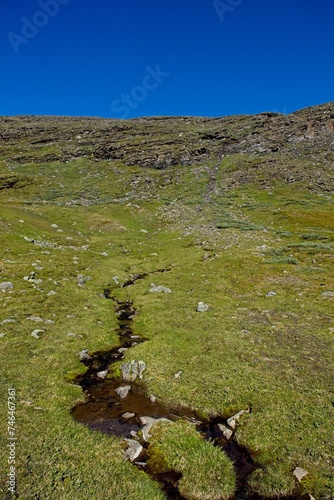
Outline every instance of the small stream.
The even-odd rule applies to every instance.
[[[126,352],[137,344],[147,340],[133,333],[132,324],[136,311],[131,300],[121,301],[111,296],[112,289],[104,289],[104,296],[113,301],[118,321],[117,331],[119,339],[119,344],[109,350],[96,352],[89,358],[82,361],[87,368],[86,373],[77,377],[74,382],[82,387],[87,400],[78,404],[72,410],[72,416],[79,422],[88,426],[92,429],[108,434],[126,438],[133,438],[133,435],[143,428],[140,417],[149,416],[155,418],[166,418],[173,421],[180,419],[186,420],[193,423],[204,438],[211,441],[214,446],[218,446],[227,454],[234,464],[237,478],[237,489],[235,498],[239,500],[248,499],[258,499],[262,497],[247,493],[247,476],[256,468],[247,450],[239,446],[233,437],[227,440],[219,428],[218,424],[226,424],[226,419],[218,415],[206,420],[201,419],[193,410],[184,407],[172,408],[148,395],[145,385],[139,380],[125,382],[121,379],[105,379],[100,376],[114,363],[123,359]],[[159,482],[168,500],[186,500],[180,493],[177,486],[181,475],[175,472],[151,475],[153,479]],[[144,448],[141,454],[133,464],[139,468],[150,474],[146,467],[146,450],[149,443],[142,443]],[[115,391],[119,387],[125,385],[132,386],[126,398],[121,399]],[[139,279],[143,279],[152,273],[135,276],[122,286],[127,287],[133,285]],[[123,416],[127,413],[135,414],[130,418]]]

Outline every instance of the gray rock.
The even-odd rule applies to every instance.
[[[180,371],[174,375],[175,376],[173,377],[177,379],[181,377],[179,376],[181,376],[183,372],[181,371]]]
[[[166,287],[160,285],[156,286],[155,287],[154,283],[151,283],[151,287],[149,291],[152,292],[156,292],[171,293],[172,291],[172,290]]]
[[[32,333],[31,331],[31,336],[37,339],[38,339],[41,337],[39,336],[40,334],[45,332],[45,330],[36,329],[35,331],[34,329]]]
[[[129,385],[125,386],[122,386],[116,389],[115,390],[115,391],[121,399],[124,399],[128,394],[131,389],[131,386]]]
[[[83,287],[86,281],[85,277],[81,274],[80,273],[77,277],[77,282],[78,286]]]
[[[120,284],[119,279],[117,276],[115,276],[112,278],[115,284],[118,285]]]
[[[272,291],[268,291],[270,292],[267,292],[266,296],[268,297],[272,297],[277,295],[277,293]]]
[[[45,322],[44,320],[45,324],[54,324],[54,321],[52,320],[45,320]]]
[[[334,296],[334,292],[330,291],[324,291],[326,292],[322,292],[322,296],[326,298],[327,297],[332,297]]]
[[[122,417],[125,419],[130,419],[134,417],[135,415],[135,413],[127,412],[123,414],[122,413]]]
[[[0,323],[4,325],[5,324],[15,323],[17,321],[13,319],[5,319]]]
[[[137,441],[130,439],[126,439],[127,443],[128,443],[128,447],[125,453],[125,457],[126,459],[131,461],[132,462],[138,458],[141,453],[143,449],[143,446]]]
[[[0,333],[0,338],[3,338],[7,335],[5,333]]]
[[[222,424],[218,424],[218,426],[219,430],[223,433],[224,437],[228,440],[232,437],[233,433],[233,431],[232,430],[227,428],[226,426]]]
[[[140,417],[140,421],[144,426],[141,431],[144,441],[148,442],[152,436],[151,437],[150,431],[152,430],[153,426],[157,424],[159,422],[172,422],[168,419],[164,418],[157,419],[147,416],[143,416],[145,417]]]
[[[5,292],[8,290],[10,290],[14,288],[14,286],[12,282],[3,282],[1,283],[0,284],[0,291]]]
[[[242,410],[227,420],[227,423],[230,428],[234,430],[236,427],[237,422],[240,420],[241,416],[247,413],[250,413],[250,409],[249,408],[246,410]]]
[[[138,376],[141,380],[142,379],[144,370],[146,369],[146,364],[142,361],[135,361],[133,360],[129,363],[123,363],[121,367],[123,381],[135,381]]]
[[[84,361],[90,360],[92,359],[90,355],[88,355],[88,349],[84,349],[76,354],[80,355],[79,356],[79,358],[81,362]]]
[[[296,477],[299,482],[308,474],[308,471],[300,467],[296,467],[294,471],[293,470],[293,475]]]
[[[46,296],[50,297],[56,295],[56,292],[52,290],[46,294],[48,295]]]
[[[203,302],[199,302],[197,306],[197,307],[196,311],[199,312],[206,312],[209,308],[209,306]]]
[[[155,403],[157,399],[154,395],[150,395],[149,398],[149,400],[153,403]]]
[[[108,371],[106,370],[98,372],[97,373],[97,377],[103,379],[107,376]]]

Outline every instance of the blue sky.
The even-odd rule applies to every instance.
[[[155,115],[182,115],[215,116],[272,111],[289,113],[297,109],[334,100],[334,66],[333,62],[334,42],[334,1],[329,0],[167,0],[14,0],[2,3],[0,9],[0,51],[2,71],[0,101],[0,115],[35,114],[126,118]]]

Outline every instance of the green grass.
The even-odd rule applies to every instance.
[[[159,171],[88,159],[74,160],[66,164],[24,164],[15,166],[15,175],[29,176],[29,185],[1,191],[0,225],[1,237],[0,281],[13,281],[14,291],[0,294],[3,319],[15,319],[15,323],[0,324],[2,423],[6,419],[7,385],[17,388],[17,470],[19,499],[75,498],[160,499],[165,498],[156,482],[123,460],[124,441],[94,432],[71,420],[70,409],[83,397],[80,389],[71,383],[75,375],[84,371],[76,353],[85,347],[91,352],[118,344],[115,313],[111,302],[99,296],[115,275],[123,282],[132,274],[170,267],[170,272],[151,276],[125,289],[115,287],[114,294],[120,299],[132,299],[138,312],[134,320],[135,332],[150,340],[128,351],[126,360],[143,359],[147,366],[144,377],[148,392],[173,405],[185,405],[205,417],[218,414],[228,417],[251,404],[252,412],[238,423],[235,439],[248,449],[259,469],[249,477],[249,489],[272,498],[301,491],[291,471],[298,465],[310,472],[301,485],[303,490],[322,500],[334,497],[334,473],[331,457],[333,407],[330,381],[333,376],[333,297],[323,298],[322,291],[334,291],[332,240],[334,236],[333,199],[277,182],[273,192],[250,184],[226,190],[223,172],[248,167],[252,159],[237,158],[221,165],[217,183],[217,193],[208,198],[207,166],[173,168]],[[162,427],[151,444],[151,463],[183,472],[180,489],[188,499],[233,497],[234,474],[231,463],[220,451],[201,439],[190,425],[182,423]],[[4,496],[7,469],[6,430],[2,433],[0,489]],[[35,269],[33,263],[44,269],[35,272],[42,282],[38,289],[22,278]],[[172,294],[149,293],[150,282],[172,288]],[[80,273],[93,278],[79,289],[76,278]],[[206,302],[210,309],[204,314],[195,312],[198,301]],[[36,328],[46,330],[38,340],[30,333]],[[202,260],[207,251],[217,254],[215,258]],[[217,228],[218,218],[229,226]],[[32,321],[31,316],[40,316],[44,322]],[[53,289],[55,296],[46,296]]]

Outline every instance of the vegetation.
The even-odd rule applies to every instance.
[[[334,249],[333,178],[321,146],[327,139],[319,133],[318,164],[313,156],[311,143],[298,140],[273,159],[271,151],[251,151],[253,142],[244,144],[245,153],[231,149],[228,157],[214,156],[222,149],[224,120],[181,119],[117,121],[19,117],[2,119],[2,159],[0,163],[0,282],[12,282],[15,288],[0,293],[2,316],[0,327],[2,422],[6,422],[8,387],[15,387],[17,430],[16,465],[18,497],[26,500],[55,498],[156,500],[165,498],[158,483],[123,459],[124,440],[95,432],[71,419],[71,408],[84,397],[80,388],[72,383],[76,375],[85,371],[77,353],[86,348],[90,353],[118,345],[114,305],[100,296],[108,285],[118,299],[132,299],[138,313],[133,320],[135,332],[149,340],[130,349],[125,358],[145,360],[144,382],[149,393],[173,406],[186,406],[204,417],[221,415],[227,418],[246,407],[253,409],[237,423],[235,439],[249,451],[257,468],[247,479],[250,497],[255,492],[267,498],[311,494],[318,500],[334,498],[332,447],[333,395],[329,382],[333,376],[334,289],[333,264]],[[236,475],[231,462],[221,451],[201,439],[190,424],[180,422],[159,427],[150,445],[150,467],[182,472],[178,487],[186,499],[233,498]],[[288,117],[277,116],[277,131],[269,137],[267,125],[274,117],[238,117],[228,122],[239,139],[257,129],[266,145],[282,134],[280,126],[297,138],[307,110]],[[7,499],[8,443],[5,425],[1,438],[0,492]],[[213,157],[203,151],[182,162],[183,140],[198,147],[210,131]],[[126,288],[120,287],[131,275],[170,267],[170,272],[155,275]],[[177,159],[169,165],[144,164],[154,154]],[[169,294],[149,292],[151,280],[173,290]],[[110,158],[113,133],[123,158]],[[298,466],[309,472],[299,484],[292,471]],[[199,300],[210,306],[205,313],[195,312]],[[314,109],[315,120],[323,120],[324,108]],[[78,287],[78,274],[86,276],[84,286]],[[164,128],[174,130],[171,140]],[[294,181],[286,179],[294,171]],[[112,280],[117,275],[120,286]]]

